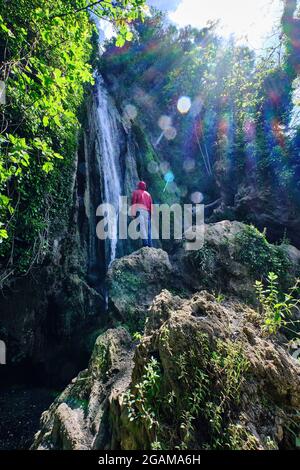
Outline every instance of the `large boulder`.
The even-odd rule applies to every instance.
[[[34,441],[33,449],[203,449],[207,448],[252,449],[294,448],[300,409],[300,365],[280,342],[281,338],[272,339],[263,332],[261,315],[241,301],[255,298],[253,284],[258,275],[268,272],[273,267],[285,274],[296,274],[300,259],[298,250],[287,245],[280,247],[269,244],[263,234],[238,222],[223,221],[205,226],[205,245],[198,252],[186,251],[182,241],[170,257],[166,252],[152,248],[145,248],[113,262],[109,269],[107,281],[109,300],[107,316],[116,327],[119,322],[125,327],[110,329],[98,337],[88,369],[79,374],[42,417],[41,428]],[[140,333],[133,342],[127,330]]]
[[[263,187],[258,187],[254,182],[240,185],[237,190],[233,201],[228,202],[224,193],[223,196],[223,202],[214,212],[210,219],[211,223],[229,217],[236,220],[242,220],[248,223],[252,223],[261,230],[266,229],[270,240],[276,242],[286,237],[299,249],[300,223],[299,210],[293,198],[279,186],[275,188],[273,187],[266,188],[265,181]]]
[[[109,412],[110,402],[114,396],[118,396],[124,392],[130,383],[131,373],[133,365],[133,351],[130,336],[122,327],[112,330],[108,330],[97,338],[88,368],[79,374],[51,406],[41,417],[41,428],[35,437],[32,449],[43,450],[61,449],[66,450],[78,450],[98,448],[103,449],[110,445],[110,435]]]
[[[107,280],[109,296],[109,308],[112,316],[117,319],[128,324],[131,328],[139,330],[139,323],[142,327],[145,319],[145,314],[153,299],[164,287],[170,286],[172,279],[172,267],[167,253],[160,249],[145,247],[128,256],[115,260],[111,265],[108,271]]]
[[[161,249],[149,248],[145,247],[125,257],[115,260],[110,266],[107,277],[107,282],[109,302],[109,310],[112,318],[117,322],[126,323],[130,331],[138,331],[143,329],[145,318],[149,307],[155,296],[165,289],[186,299],[195,292],[205,289],[217,295],[237,298],[255,304],[256,298],[254,284],[256,280],[266,276],[271,271],[279,274],[283,289],[288,288],[289,284],[300,269],[300,252],[296,248],[286,244],[279,246],[272,245],[266,240],[265,236],[256,229],[239,222],[231,222],[227,220],[213,224],[206,224],[204,232],[204,246],[195,252],[186,250],[185,241],[178,241],[174,251],[169,255]]]
[[[151,306],[144,334],[138,346],[133,349],[128,334],[121,328],[110,330],[98,338],[88,369],[80,374],[42,417],[41,428],[35,439],[32,449],[175,449],[287,449],[296,447],[295,433],[299,424],[300,398],[300,363],[290,356],[285,348],[262,333],[260,316],[256,311],[238,302],[228,301],[221,303],[213,296],[205,291],[195,294],[189,299],[183,299],[164,290],[154,300]]]
[[[178,247],[171,260],[178,279],[178,283],[187,290],[192,287],[196,290],[206,289],[210,291],[240,298],[245,301],[255,303],[255,293],[254,284],[256,280],[263,278],[271,271],[279,275],[283,289],[287,288],[299,272],[300,266],[300,251],[296,248],[285,243],[281,245],[274,245],[268,242],[264,233],[259,232],[256,228],[236,221],[224,220],[220,222],[205,225],[204,244],[199,251],[187,251],[182,243]]]

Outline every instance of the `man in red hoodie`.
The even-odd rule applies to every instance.
[[[132,198],[132,207],[131,214],[133,218],[139,216],[140,222],[140,229],[142,236],[143,247],[144,246],[152,247],[151,226],[151,220],[152,206],[153,204],[151,195],[146,191],[147,187],[145,181],[141,181],[138,183],[137,190],[133,191]]]

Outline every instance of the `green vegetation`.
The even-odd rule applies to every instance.
[[[168,203],[172,204],[174,202],[174,198],[170,196],[170,193],[164,191],[165,186],[165,182],[163,178],[163,173],[159,171],[152,173],[148,171],[149,165],[153,164],[159,167],[160,161],[158,155],[156,154],[145,133],[140,127],[136,126],[135,125],[134,130],[138,146],[137,165],[138,174],[140,175],[141,179],[147,179],[149,187],[155,203]]]
[[[125,398],[125,402],[128,410],[128,415],[129,421],[140,420],[146,423],[146,426],[152,429],[154,425],[158,425],[156,418],[155,410],[157,406],[156,399],[160,391],[161,375],[159,364],[157,360],[152,357],[145,366],[141,382],[135,385],[135,393],[128,393]]]
[[[9,273],[27,272],[33,264],[41,262],[49,251],[52,232],[63,230],[60,221],[67,221],[72,195],[71,187],[74,169],[74,159],[80,127],[79,114],[85,93],[93,82],[91,65],[97,50],[95,29],[90,20],[87,0],[22,0],[15,2],[1,0],[0,5],[0,63],[0,79],[5,82],[7,102],[0,106],[1,118],[0,139],[0,254],[7,269],[2,278]],[[128,24],[143,15],[144,0],[121,0],[113,3],[109,0],[96,2],[93,9],[96,15],[112,20],[118,32],[117,44],[121,45],[132,37]]]
[[[141,425],[145,428],[151,437],[149,445],[152,449],[191,449],[195,445],[199,445],[199,430],[202,429],[201,448],[208,448],[212,449],[242,447],[234,430],[234,417],[228,414],[230,409],[239,403],[241,390],[249,365],[243,353],[243,345],[238,342],[225,341],[218,340],[216,344],[212,347],[205,333],[198,332],[194,341],[187,350],[172,358],[177,372],[178,383],[172,390],[163,373],[159,361],[153,357],[144,365],[144,372],[140,381],[132,386],[124,399],[129,421],[137,427],[132,427],[132,433],[137,432]],[[163,343],[165,348],[169,348],[169,340],[168,331],[163,332]],[[249,447],[257,448],[254,437],[249,434]]]
[[[246,430],[243,425],[237,424],[230,424],[228,428],[229,443],[228,447],[232,450],[254,450],[258,448],[259,444],[257,438]]]
[[[219,255],[216,249],[212,248],[206,242],[202,249],[198,250],[196,253],[191,256],[191,262],[197,271],[206,286],[210,287],[213,281],[216,281],[217,275],[216,271],[218,266],[218,261]]]
[[[109,371],[110,359],[110,354],[109,347],[101,342],[101,337],[99,338],[97,342],[96,347],[96,354],[94,354],[94,363],[97,369],[97,371],[101,373],[104,377],[105,379],[108,369]]]
[[[124,321],[119,324],[124,327],[131,335],[134,341],[138,341],[143,333],[147,316],[147,312],[142,313],[140,312],[133,308],[135,307],[128,306],[128,308],[126,308]]]
[[[247,226],[244,230],[236,235],[235,242],[237,246],[236,255],[236,260],[246,265],[251,273],[256,278],[266,278],[269,272],[276,272],[278,275],[282,283],[287,284],[290,280],[290,272],[291,264],[287,255],[284,249],[284,245],[275,245],[268,243],[265,233],[262,233],[253,226]]]
[[[296,323],[293,320],[293,315],[300,302],[299,295],[299,284],[300,280],[297,280],[294,286],[289,291],[289,293],[282,293],[279,289],[278,276],[272,272],[267,275],[266,288],[262,281],[256,281],[255,285],[258,301],[259,301],[263,317],[263,322],[262,327],[268,334],[276,334],[281,327],[292,332],[297,336],[298,335],[297,331],[294,331],[289,327],[287,325]]]
[[[152,16],[146,18],[143,23],[135,22],[134,36],[130,45],[122,48],[117,55],[113,42],[109,42],[105,53],[99,61],[99,68],[113,88],[120,105],[130,103],[138,109],[137,127],[142,127],[155,146],[155,152],[161,162],[168,162],[175,177],[175,184],[170,188],[173,199],[179,197],[182,202],[190,202],[191,192],[200,190],[204,194],[206,202],[217,199],[221,191],[226,202],[223,218],[236,216],[234,209],[234,198],[243,182],[246,187],[254,185],[258,195],[268,189],[269,195],[268,203],[273,209],[278,200],[288,201],[299,211],[299,131],[289,135],[285,130],[290,122],[292,114],[292,94],[294,74],[290,74],[288,54],[275,47],[258,57],[248,47],[237,45],[233,40],[228,43],[221,40],[215,32],[215,24],[210,24],[201,30],[189,27],[178,29],[173,25],[166,25],[164,14],[152,9]],[[158,124],[162,115],[168,115],[176,132],[175,138],[164,137],[160,138],[162,131]],[[191,111],[182,117],[177,111],[176,106],[179,96],[188,96],[193,104]],[[239,210],[239,218],[245,221],[251,220],[252,207],[248,206]],[[152,183],[153,176],[150,171],[147,176]]]
[[[126,313],[121,325],[128,330],[131,335],[143,332],[146,319],[146,312],[143,314],[135,309],[136,299],[136,293],[146,288],[145,287],[144,282],[140,275],[126,270],[115,270],[112,283],[111,282],[110,290],[111,296],[122,303],[126,304]]]
[[[1,108],[6,124],[1,130],[0,183],[0,212],[2,232],[0,255],[7,257],[9,265],[21,272],[26,272],[31,263],[42,260],[48,250],[50,223],[54,217],[64,214],[64,210],[71,197],[71,174],[79,125],[76,112],[83,100],[85,84],[92,83],[91,67],[89,63],[92,49],[91,42],[92,27],[85,12],[67,16],[63,19],[56,15],[69,8],[73,2],[31,2],[23,0],[19,2],[1,2],[1,39],[6,48],[0,52],[4,60],[1,70],[2,77],[6,85],[7,104]],[[82,1],[76,4],[83,5]]]

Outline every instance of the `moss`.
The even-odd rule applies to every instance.
[[[231,410],[238,405],[240,392],[248,367],[248,363],[244,356],[241,343],[226,342],[219,340],[214,346],[210,341],[206,333],[198,332],[195,336],[193,342],[178,355],[173,356],[172,375],[175,380],[169,381],[169,373],[163,371],[159,360],[152,360],[144,366],[144,371],[137,382],[133,384],[127,395],[126,407],[129,420],[135,421],[135,434],[143,433],[142,429],[147,429],[149,441],[147,445],[151,448],[172,449],[211,448],[222,448],[236,445],[237,438],[233,431],[237,428],[230,427],[232,421]],[[161,338],[164,349],[172,350],[167,329]],[[244,436],[239,435],[240,442],[248,442]],[[247,434],[249,445],[253,442]],[[235,441],[230,444],[235,436]]]
[[[106,345],[102,344],[97,347],[97,354],[94,360],[95,367],[97,371],[99,371],[104,378],[105,379],[110,366],[110,353],[109,349]]]
[[[227,447],[231,450],[258,450],[259,446],[259,443],[256,437],[243,426],[240,424],[231,424],[228,426],[227,433],[228,442]]]
[[[146,320],[147,316],[146,312],[137,311],[136,309],[129,307],[126,310],[125,317],[126,319],[124,323],[122,323],[122,326],[129,332],[132,337],[136,334],[138,334],[143,333]]]
[[[235,240],[236,245],[235,260],[247,266],[254,279],[258,279],[265,278],[269,272],[273,272],[278,275],[283,286],[290,285],[292,281],[290,273],[291,267],[291,262],[284,248],[284,245],[274,245],[269,243],[266,238],[265,233],[262,233],[253,226],[246,226],[243,230],[236,235]]]
[[[119,270],[114,272],[114,278],[110,287],[111,298],[118,299],[127,306],[124,310],[124,320],[120,324],[132,335],[135,333],[141,333],[143,332],[146,319],[146,313],[136,309],[136,297],[138,293],[146,289],[146,285],[142,276],[125,270]]]
[[[160,171],[154,173],[148,172],[148,165],[154,161],[159,167],[160,161],[142,128],[136,125],[134,127],[134,131],[139,150],[137,154],[137,168],[140,178],[145,179],[147,182],[155,203],[167,203],[172,204],[174,201],[174,196],[170,196],[168,192],[164,192],[165,184],[164,178]]]
[[[119,270],[114,272],[114,278],[111,284],[111,293],[112,297],[118,297],[116,298],[124,297],[127,301],[131,302],[135,300],[135,294],[141,289],[145,286],[141,276],[132,272],[124,270]]]
[[[106,332],[97,338],[94,348],[90,363],[89,372],[88,380],[91,384],[95,376],[100,377],[104,383],[109,377],[108,373],[111,367],[112,361],[116,353],[116,346],[113,340],[108,341],[107,339]]]
[[[196,272],[200,277],[202,281],[205,288],[220,287],[215,285],[218,284],[218,279],[217,272],[219,265],[219,261],[220,255],[217,250],[211,247],[206,243],[205,243],[202,249],[194,253],[190,257],[190,262]]]

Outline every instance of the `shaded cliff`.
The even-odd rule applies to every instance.
[[[263,317],[253,305],[249,307],[245,302],[255,302],[253,282],[256,277],[253,264],[237,258],[237,238],[248,229],[244,224],[225,222],[206,227],[207,239],[206,253],[214,252],[214,263],[209,256],[205,260],[178,248],[172,257],[162,250],[145,248],[113,262],[108,273],[109,297],[109,312],[115,326],[98,337],[88,368],[80,373],[42,416],[39,431],[35,437],[33,449],[184,449],[294,449],[299,429],[299,362],[290,355],[286,338],[282,333],[275,336],[266,335],[263,327]],[[292,273],[299,269],[300,253],[293,247],[285,246],[283,255]],[[210,263],[212,284],[207,284],[208,279],[200,274],[205,262]],[[273,250],[273,245],[267,244],[265,250]],[[258,258],[254,267],[261,269]],[[204,287],[216,294],[208,293]]]
[[[19,370],[35,370],[42,381],[52,380],[65,383],[87,361],[93,342],[93,332],[99,330],[109,321],[105,312],[106,307],[104,277],[110,261],[117,255],[121,255],[131,249],[131,245],[99,240],[96,234],[97,221],[96,210],[101,203],[108,202],[116,206],[120,194],[129,196],[138,179],[135,153],[137,148],[129,121],[124,118],[117,109],[113,100],[107,92],[101,77],[98,77],[86,105],[83,121],[82,131],[78,139],[78,149],[67,173],[62,175],[64,188],[70,197],[64,201],[64,216],[53,217],[50,221],[50,225],[45,252],[41,258],[36,260],[25,275],[9,276],[2,284],[0,303],[1,313],[0,333],[7,346],[8,365],[0,370],[4,377],[14,377]]]
[[[246,228],[241,224],[225,222],[207,227],[208,250],[215,249],[215,263],[211,266],[212,278],[220,279],[215,296],[202,289],[207,279],[201,277],[199,269],[193,262],[195,256],[184,255],[180,250],[171,257],[161,250],[146,248],[113,262],[109,272],[110,312],[117,328],[110,329],[98,337],[88,368],[80,373],[42,416],[39,431],[35,437],[33,449],[196,449],[294,449],[299,429],[299,362],[290,355],[284,335],[267,336],[262,328],[263,317],[254,307],[244,303],[254,292],[252,279],[256,276],[243,261],[236,258],[236,237]],[[288,262],[293,270],[299,269],[299,251],[286,246]],[[133,333],[134,341],[128,332]]]

